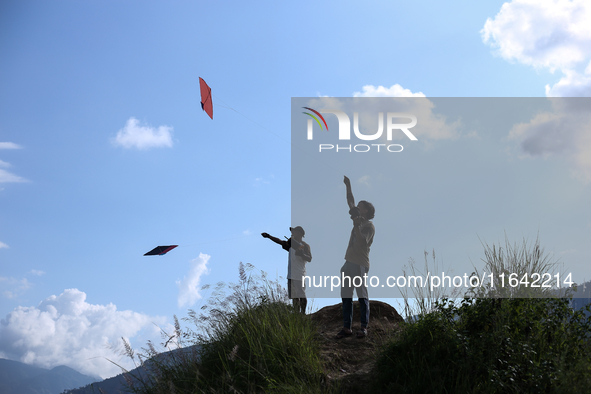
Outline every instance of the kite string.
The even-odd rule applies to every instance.
[[[197,246],[201,245],[214,243],[223,242],[231,240],[240,239],[252,236],[254,234],[249,234],[241,236],[229,238],[218,240],[203,242],[194,244],[184,245],[179,245],[179,249],[181,247],[190,247]]]
[[[226,106],[216,103],[216,107],[220,107],[229,109],[234,111],[237,112],[237,111],[230,107]]]
[[[233,111],[247,119],[258,126],[286,142],[290,144],[292,143],[281,136],[268,129],[259,123],[245,115],[230,106],[224,101],[220,98],[212,93],[212,94],[216,99],[221,101],[228,106],[224,108],[227,108]]]
[[[275,133],[254,120],[243,114],[230,106],[224,101],[220,98],[212,93],[212,96],[216,98],[216,100],[219,100],[228,106],[216,104],[216,106],[221,106],[225,108],[229,109],[233,111],[257,125],[263,129],[279,138],[293,147],[292,143],[281,136]],[[334,171],[340,175],[342,174],[342,171],[339,171],[335,168],[328,164],[329,163],[324,162],[323,164]],[[295,147],[305,154],[314,159],[318,159],[313,156],[308,152],[300,148]]]

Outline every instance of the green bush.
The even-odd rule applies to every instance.
[[[407,324],[397,338],[383,350],[374,368],[376,391],[400,390],[404,392],[443,393],[529,393],[570,391],[588,392],[591,368],[591,348],[589,340],[591,321],[582,311],[573,311],[567,299],[464,299],[459,307],[451,301],[445,300],[438,305],[437,310],[420,318],[417,323]]]
[[[395,340],[384,348],[374,367],[374,391],[379,392],[441,393],[450,392],[446,388],[458,386],[457,378],[463,378],[458,372],[462,367],[462,351],[453,322],[448,320],[441,312],[433,312],[423,316],[413,323],[405,324]]]

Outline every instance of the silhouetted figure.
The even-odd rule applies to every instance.
[[[360,201],[356,207],[349,178],[345,175],[344,180],[346,187],[346,196],[353,225],[345,257],[345,262],[340,271],[342,280],[341,291],[344,328],[337,334],[337,338],[353,335],[351,330],[353,311],[353,290],[355,290],[359,299],[361,322],[361,329],[357,334],[358,339],[366,336],[370,312],[367,285],[367,275],[370,266],[369,259],[369,253],[375,233],[374,225],[370,220],[374,218],[375,210],[372,204],[366,201]]]
[[[268,238],[274,242],[282,246],[284,250],[288,251],[288,272],[287,276],[288,284],[288,295],[297,311],[305,314],[307,304],[307,300],[305,292],[305,285],[302,280],[306,273],[306,263],[312,260],[311,250],[309,245],[302,240],[305,234],[304,229],[300,226],[292,228],[290,226],[291,236],[288,240],[282,240],[265,233],[260,234],[265,238]]]

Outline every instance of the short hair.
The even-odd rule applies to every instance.
[[[364,200],[363,200],[359,202],[362,203],[365,205],[365,209],[367,210],[367,215],[366,219],[370,220],[374,218],[375,212],[375,210],[374,205]]]

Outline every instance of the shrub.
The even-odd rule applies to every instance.
[[[589,374],[591,370],[591,349],[589,338],[591,327],[591,318],[585,316],[583,311],[575,311],[570,308],[568,299],[466,299],[458,306],[448,299],[439,304],[437,311],[421,317],[417,323],[407,325],[396,340],[384,349],[376,364],[375,373],[376,390],[401,390],[405,392],[444,393],[458,392],[497,393],[558,392],[563,388],[580,387],[581,392],[588,392]]]
[[[384,348],[374,367],[374,388],[376,392],[430,393],[449,392],[446,388],[457,387],[458,372],[461,368],[462,351],[453,323],[446,319],[444,315],[439,312],[432,312],[421,316],[416,322],[406,323],[396,339]]]

